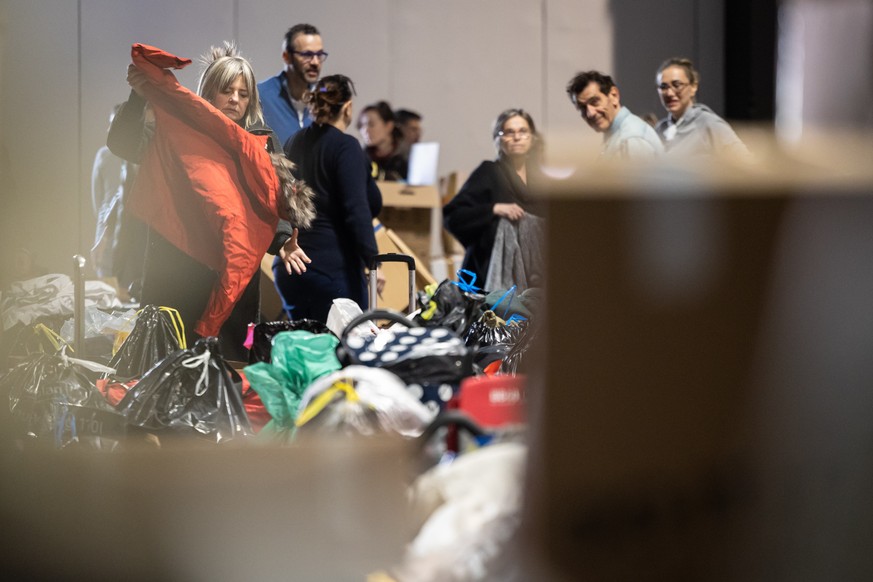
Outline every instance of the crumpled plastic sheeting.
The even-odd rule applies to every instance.
[[[4,331],[19,323],[29,325],[40,317],[57,315],[72,316],[74,312],[74,286],[71,278],[63,274],[51,274],[31,279],[12,283],[8,292],[4,294],[0,308],[0,316]],[[99,281],[93,280],[84,282],[85,307],[94,306],[107,309],[123,307],[112,285]]]
[[[311,400],[338,382],[344,382],[353,386],[364,405],[372,407],[378,418],[379,428],[385,432],[396,433],[406,437],[418,437],[433,419],[434,414],[408,391],[404,382],[396,375],[383,369],[364,366],[352,365],[316,380],[303,393],[298,410],[298,416],[305,410]]]
[[[259,434],[259,438],[288,441],[292,438],[300,398],[307,387],[317,378],[341,368],[335,352],[339,340],[332,334],[314,334],[307,331],[298,330],[279,333],[273,338],[272,363],[260,362],[244,368],[244,373],[252,388],[260,397],[272,419]]]

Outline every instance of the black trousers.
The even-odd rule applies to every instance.
[[[205,310],[210,295],[219,278],[217,273],[191,257],[153,230],[149,228],[141,303],[177,308],[185,326],[186,340],[190,347],[199,337],[193,331],[193,327]],[[248,350],[242,345],[246,338],[248,323],[260,323],[260,304],[259,273],[256,271],[219,334],[219,344],[223,357],[229,360],[248,361]]]

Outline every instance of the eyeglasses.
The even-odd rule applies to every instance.
[[[321,62],[327,61],[328,53],[324,51],[298,51],[294,50],[292,54],[296,54],[301,57],[301,59],[307,62],[311,61],[317,57]]]
[[[510,140],[517,136],[521,139],[526,139],[531,137],[531,132],[527,129],[521,129],[516,131],[512,130],[502,130],[498,132],[498,136]]]
[[[671,89],[677,94],[690,84],[678,81],[674,81],[669,84],[662,83],[657,86],[657,89],[662,93],[664,93]]]

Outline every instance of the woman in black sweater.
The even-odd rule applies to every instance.
[[[492,134],[498,151],[497,161],[485,161],[473,172],[457,194],[443,209],[445,227],[465,248],[465,255],[462,267],[476,274],[478,286],[485,283],[498,224],[502,217],[515,222],[520,220],[531,208],[528,186],[532,178],[538,181],[538,168],[532,162],[539,150],[539,140],[532,117],[523,109],[510,109],[501,113],[495,122]]]
[[[294,319],[307,318],[325,322],[334,298],[351,298],[365,311],[368,307],[365,268],[378,252],[372,222],[383,206],[381,194],[370,175],[367,162],[357,140],[345,132],[352,120],[352,100],[354,85],[350,79],[342,75],[332,75],[321,79],[307,97],[314,122],[311,126],[297,132],[285,146],[285,154],[297,167],[296,174],[315,191],[316,217],[309,228],[299,231],[298,243],[311,260],[302,274],[292,274],[278,261],[274,263],[275,282],[289,316]],[[385,281],[378,281],[379,292]]]

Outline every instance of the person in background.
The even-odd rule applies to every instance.
[[[312,319],[325,323],[334,299],[351,298],[364,310],[368,309],[366,267],[378,252],[372,221],[381,210],[382,202],[381,195],[369,172],[368,163],[357,139],[345,133],[352,122],[354,83],[345,75],[330,75],[319,80],[307,99],[314,123],[296,134],[286,147],[285,154],[297,167],[296,174],[315,190],[316,216],[310,227],[299,231],[299,245],[312,261],[301,273],[290,274],[278,261],[274,264],[275,283],[289,317],[293,319]],[[380,279],[377,286],[380,294],[385,282]]]
[[[310,125],[312,121],[304,100],[304,95],[319,79],[323,65],[329,54],[323,50],[323,42],[319,31],[315,26],[303,23],[291,27],[285,34],[282,48],[283,70],[277,75],[259,83],[258,90],[265,123],[274,131],[283,147],[297,131]]]
[[[411,145],[420,141],[423,133],[422,122],[422,116],[418,113],[414,111],[406,109],[400,109],[395,112],[396,122],[403,136],[403,140],[405,144]]]
[[[663,141],[666,152],[671,155],[692,156],[719,154],[735,155],[746,159],[750,156],[749,151],[728,123],[705,105],[695,102],[699,84],[699,76],[690,60],[683,58],[671,58],[663,62],[657,71],[656,84],[660,99],[668,115],[656,125],[656,132]]]
[[[374,179],[390,181],[403,181],[407,178],[408,164],[402,153],[403,134],[397,124],[395,115],[388,103],[383,100],[364,108],[358,119],[358,129],[364,141],[364,149],[371,164],[371,173]]]
[[[524,109],[509,109],[502,112],[495,121],[492,134],[498,154],[496,161],[483,161],[470,176],[453,199],[443,209],[445,227],[466,248],[462,268],[473,272],[480,286],[484,284],[487,276],[499,222],[502,217],[516,223],[532,210],[530,191],[531,183],[543,180],[539,170],[540,139],[532,117]]]
[[[628,108],[621,105],[619,89],[611,77],[597,71],[578,72],[571,80],[565,89],[571,101],[588,125],[596,132],[603,134],[601,156],[607,159],[619,159],[630,160],[651,157],[663,153],[663,147],[660,139],[651,126],[638,116],[632,114]]]
[[[117,240],[117,233],[122,208],[121,203],[121,192],[126,181],[127,171],[127,162],[115,155],[104,145],[98,149],[93,162],[91,180],[92,210],[97,221],[94,245],[91,250],[91,257],[96,275],[101,278],[111,276],[113,272],[113,258]],[[110,124],[121,107],[121,104],[115,104],[108,119]]]
[[[410,154],[412,146],[420,141],[423,132],[422,125],[422,116],[418,113],[414,111],[406,109],[400,109],[395,112],[396,125],[400,129],[402,136],[401,144],[399,149],[404,161],[408,168]]]
[[[204,68],[196,96],[181,86],[167,69],[173,62],[177,68],[191,62],[143,45],[134,45],[128,73],[131,95],[111,124],[107,145],[113,153],[131,162],[142,162],[130,199],[131,211],[149,227],[141,304],[168,306],[180,311],[189,343],[202,336],[218,336],[225,359],[246,360],[244,344],[248,324],[259,321],[259,275],[256,268],[274,235],[279,215],[292,219],[289,193],[293,186],[284,156],[269,154],[276,137],[263,125],[254,73],[232,42],[221,47],[213,47],[203,59]],[[293,233],[281,249],[294,269],[302,269],[307,258],[297,246]]]

